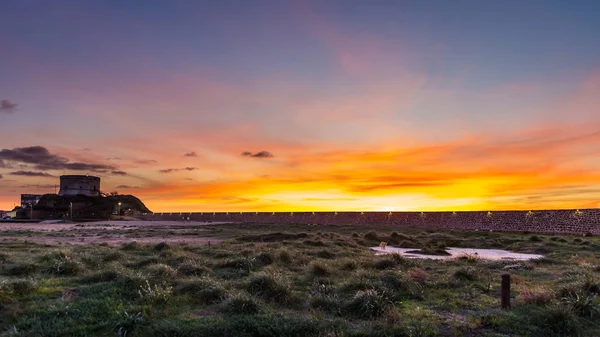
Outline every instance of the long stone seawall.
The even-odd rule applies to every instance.
[[[513,211],[479,212],[223,212],[183,213],[149,213],[139,217],[145,220],[172,220],[246,222],[271,223],[283,224],[288,223],[293,224],[379,225],[395,225],[399,227],[416,227],[430,229],[487,230],[500,231],[567,234],[585,234],[600,235],[600,209],[582,209],[578,210]]]

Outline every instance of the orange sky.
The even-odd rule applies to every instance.
[[[196,5],[135,10],[107,5],[75,3],[60,10],[36,11],[17,7],[21,20],[13,20],[9,8],[0,14],[0,31],[10,31],[0,53],[7,56],[0,64],[0,73],[12,81],[0,81],[0,98],[19,105],[0,108],[0,209],[11,209],[22,193],[53,193],[60,174],[90,174],[102,177],[102,190],[137,195],[155,212],[202,211],[336,211],[473,210],[581,208],[600,207],[600,61],[596,30],[584,30],[600,22],[580,15],[576,20],[549,5],[544,13],[533,7],[499,12],[475,5],[467,11],[416,8],[412,12],[391,4],[355,12],[352,7],[299,1],[258,8],[212,8],[216,12],[200,21],[195,15],[205,15]],[[22,154],[37,146],[34,156]],[[489,13],[500,13],[498,17],[485,19]],[[532,17],[530,21],[521,20],[520,14]],[[404,21],[396,18],[410,12]],[[254,156],[264,150],[270,154]]]

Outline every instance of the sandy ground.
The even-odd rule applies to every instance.
[[[19,242],[29,242],[42,244],[59,245],[105,244],[112,245],[118,245],[134,241],[141,243],[157,243],[162,242],[199,244],[213,244],[223,241],[218,238],[202,236],[211,230],[201,227],[227,223],[223,222],[168,221],[103,221],[80,223],[58,223],[49,221],[40,223],[0,223],[0,243]]]
[[[444,260],[458,258],[464,256],[469,256],[489,260],[503,260],[524,261],[543,258],[544,255],[516,253],[504,250],[496,249],[485,249],[463,248],[450,247],[446,249],[451,255],[442,256],[438,255],[427,255],[411,253],[406,252],[417,250],[414,248],[403,248],[387,246],[385,249],[380,247],[371,247],[376,255],[395,254],[399,254],[406,257],[413,258]]]

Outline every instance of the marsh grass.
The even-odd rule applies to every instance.
[[[211,225],[210,235],[226,240],[222,244],[200,245],[127,243],[119,247],[89,245],[56,247],[14,241],[0,247],[0,336],[197,336],[549,336],[600,336],[598,306],[600,237],[577,238],[544,235],[518,234],[410,229],[384,225],[376,226],[337,225],[329,226],[246,224]],[[550,251],[544,259],[529,262],[497,261],[464,258],[445,261],[410,259],[396,255],[374,256],[368,248],[381,242],[396,242],[402,247],[442,249],[446,246],[507,248],[519,252]],[[511,311],[499,309],[500,274],[510,272],[516,297]],[[145,236],[168,237],[176,231],[159,229],[126,233],[132,238]],[[77,232],[51,232],[55,236],[78,236],[86,233],[81,229]]]

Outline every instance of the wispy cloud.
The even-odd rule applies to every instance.
[[[10,101],[6,99],[2,99],[4,100],[0,100],[0,113],[10,113],[14,112],[17,106],[17,104]]]
[[[185,153],[184,156],[187,157],[196,157],[198,156],[196,152],[192,151],[193,152]]]
[[[169,173],[181,171],[194,171],[199,169],[196,167],[185,167],[183,168],[176,168],[162,169],[158,171],[161,173]]]
[[[11,172],[9,173],[10,175],[19,176],[40,177],[55,177],[52,175],[44,172],[24,171],[14,171],[16,172]]]

